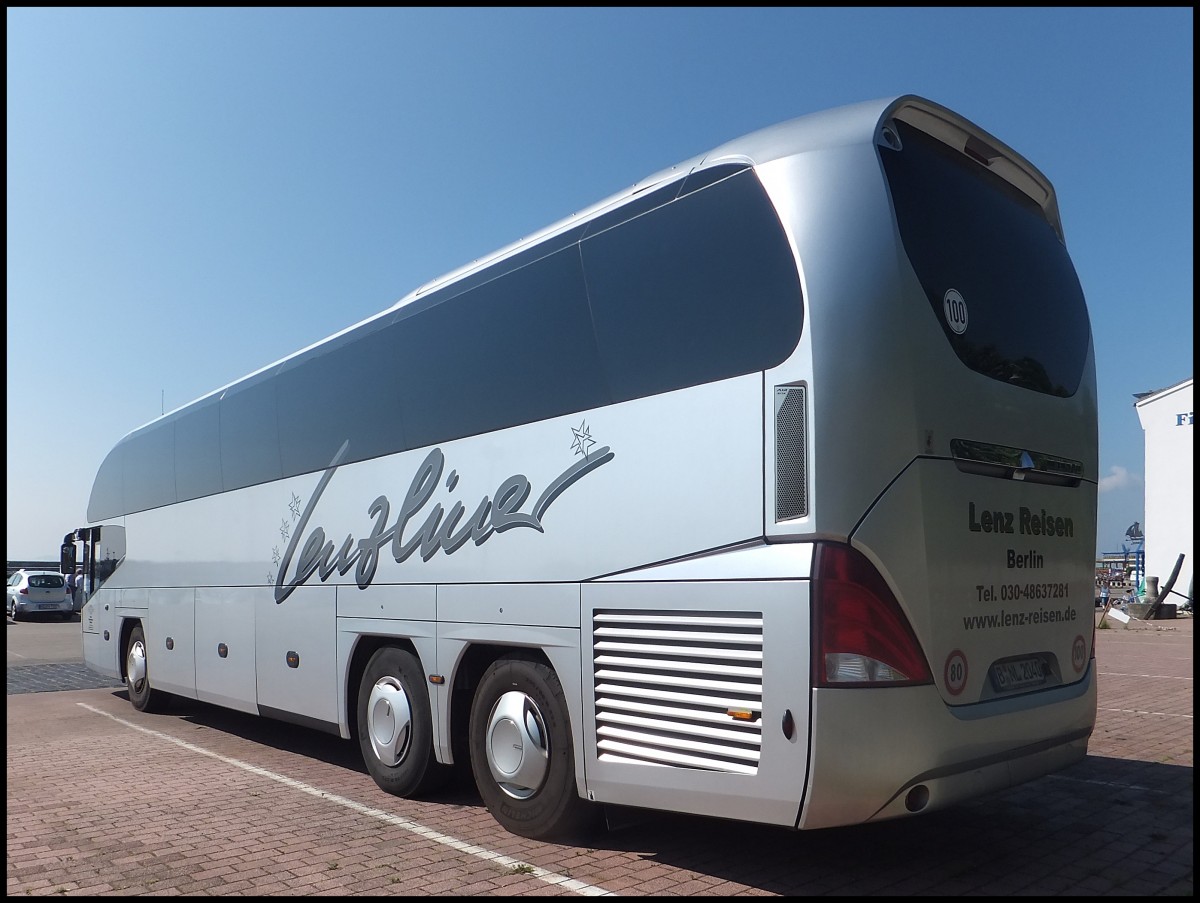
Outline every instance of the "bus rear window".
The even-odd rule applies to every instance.
[[[1066,249],[1036,203],[986,168],[905,122],[897,122],[903,150],[880,149],[903,245],[938,322],[959,359],[972,370],[999,381],[1051,395],[1069,397],[1078,390],[1088,352],[1091,331],[1082,290]],[[960,305],[959,318],[947,315],[947,305]]]

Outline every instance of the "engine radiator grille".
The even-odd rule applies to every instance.
[[[756,774],[761,751],[763,618],[761,612],[667,611],[613,610],[595,612],[593,619],[593,649],[597,747],[599,760],[742,774]]]

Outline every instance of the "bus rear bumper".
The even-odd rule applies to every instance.
[[[813,747],[808,789],[797,827],[811,829],[886,820],[934,811],[1055,772],[1084,759],[1095,723],[1097,695],[1094,662],[1082,681],[1067,687],[959,708],[947,707],[934,687],[820,690],[813,693]]]

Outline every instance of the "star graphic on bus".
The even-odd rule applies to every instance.
[[[572,447],[576,454],[582,454],[586,459],[590,447],[596,444],[592,438],[585,420],[578,429],[571,428],[575,438]]]
[[[292,493],[291,500],[288,506],[293,520],[294,521],[299,518],[301,509],[301,498],[294,493]]]

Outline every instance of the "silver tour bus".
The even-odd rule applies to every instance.
[[[404,798],[431,793],[455,763],[469,764],[484,803],[507,830],[536,839],[582,836],[606,806],[639,807],[811,830],[922,814],[1059,770],[1084,758],[1097,713],[1092,589],[1097,488],[1097,400],[1091,326],[1049,180],[1014,149],[956,113],[921,97],[901,96],[804,116],[720,145],[407,295],[390,308],[127,433],[99,466],[84,524],[64,537],[63,566],[84,565],[90,592],[81,623],[89,667],[125,681],[132,705],[149,712],[180,696],[321,729],[356,742],[378,787]]]

